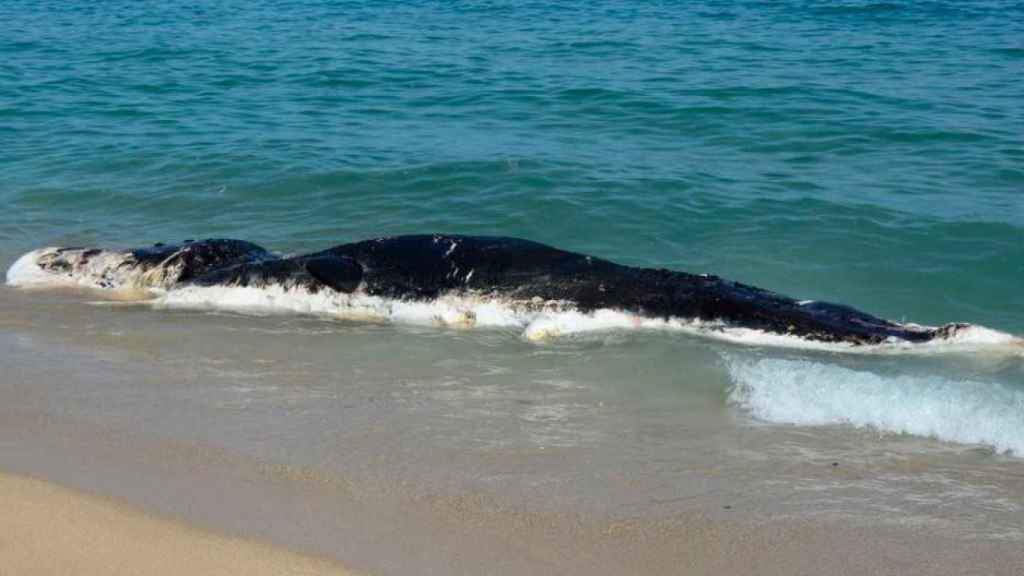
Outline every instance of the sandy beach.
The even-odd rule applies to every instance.
[[[281,548],[253,541],[226,537],[153,516],[133,507],[29,477],[0,474],[0,507],[4,512],[0,517],[0,573],[23,576],[72,574],[87,576],[187,574],[194,575],[236,574],[259,575],[324,575],[341,576],[351,574],[333,563],[293,553]]]
[[[696,516],[656,526],[630,523],[578,527],[567,533],[558,524],[538,525],[525,534],[519,518],[511,517],[507,526],[496,531],[512,538],[508,551],[525,556],[517,561],[542,573],[590,573],[605,553],[592,554],[602,542],[627,554],[613,562],[619,573],[656,574],[937,574],[1016,574],[1016,566],[1006,547],[983,545],[975,547],[907,530],[848,529],[797,523],[757,527],[745,527]],[[228,537],[149,514],[138,508],[29,477],[0,473],[0,554],[0,573],[25,576],[76,575],[85,576],[190,574],[195,575],[352,575],[338,564],[257,541]],[[585,554],[574,559],[573,547],[554,554],[554,547],[540,543],[546,537],[561,545],[575,542]],[[503,574],[509,567],[498,562],[489,567]],[[486,536],[496,536],[494,524],[485,527]],[[475,573],[466,569],[452,573]]]
[[[1015,575],[1024,561],[1020,516],[1023,489],[1019,459],[929,441],[846,430],[820,431],[725,424],[660,395],[656,412],[646,401],[544,383],[523,390],[522,372],[543,370],[526,364],[469,396],[447,384],[449,351],[423,355],[421,334],[311,334],[281,348],[271,320],[200,316],[182,318],[137,309],[119,317],[104,307],[4,290],[0,332],[0,472],[0,574],[335,574],[352,572],[377,575],[528,574],[779,574]],[[399,336],[408,356],[385,370],[351,373],[353,366],[386,364]],[[695,394],[692,406],[706,406],[715,396]],[[481,368],[471,363],[466,378],[480,379]],[[479,359],[492,353],[482,345],[471,349]],[[45,327],[75,326],[58,335]]]
[[[62,0],[0,3],[0,576],[364,574],[368,576],[1024,576],[1024,1],[846,0],[827,2],[300,2],[279,0],[163,2]]]

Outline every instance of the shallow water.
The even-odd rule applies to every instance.
[[[1021,68],[1022,4],[1018,2],[809,3],[609,4],[447,6],[430,2],[351,3],[266,2],[181,5],[122,3],[99,10],[87,3],[6,3],[0,10],[7,32],[0,44],[4,182],[0,184],[0,244],[20,250],[55,243],[116,244],[231,235],[289,252],[385,234],[432,231],[518,235],[631,263],[707,271],[803,297],[844,302],[888,316],[935,324],[956,319],[1024,333],[1024,302],[1018,287],[1024,264],[1024,170]]]
[[[156,310],[141,304],[90,300],[80,293],[3,290],[5,365],[11,406],[19,404],[19,394],[46,399],[41,406],[62,418],[217,448],[265,462],[369,481],[407,482],[422,490],[450,493],[485,491],[514,505],[631,518],[650,518],[727,505],[757,517],[812,518],[822,514],[896,524],[908,517],[939,524],[957,521],[957,530],[999,538],[1015,538],[1022,508],[1019,459],[982,448],[883,431],[904,426],[919,434],[978,435],[1002,449],[1021,450],[1021,359],[1001,356],[879,357],[752,348],[670,333],[598,332],[538,343],[524,340],[517,331],[357,323],[288,316],[249,317],[235,314]],[[841,421],[878,427],[860,430]]]
[[[1024,83],[1024,4],[1019,2],[649,3],[375,3],[266,1],[213,3],[2,4],[0,46],[0,269],[22,252],[45,245],[129,245],[201,237],[239,237],[287,254],[384,234],[438,232],[517,235],[631,264],[714,273],[802,298],[842,302],[885,317],[929,324],[963,321],[1024,335]],[[1013,540],[1024,497],[1019,455],[1024,452],[1024,362],[1018,352],[864,356],[737,346],[667,332],[605,331],[537,343],[507,329],[474,330],[169,310],[103,301],[95,294],[19,291],[0,287],[5,395],[50,414],[223,449],[265,462],[311,467],[323,474],[407,480],[432,491],[484,490],[521,505],[640,517],[731,505],[755,517],[832,515],[884,523],[908,518],[960,534]],[[56,349],[71,361],[44,361]]]

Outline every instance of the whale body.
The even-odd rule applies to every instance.
[[[523,309],[560,309],[590,314],[609,309],[643,319],[676,320],[742,328],[822,342],[858,345],[889,343],[918,343],[951,337],[970,325],[957,323],[934,327],[892,322],[840,304],[800,300],[716,276],[656,268],[632,267],[518,238],[450,235],[405,235],[342,244],[316,253],[282,258],[253,243],[227,239],[211,239],[122,250],[91,248],[46,248],[24,255],[8,272],[8,284],[20,285],[64,283],[110,290],[144,290],[167,295],[210,288],[300,291],[307,294],[363,297],[410,303],[470,297],[478,301],[498,301]]]

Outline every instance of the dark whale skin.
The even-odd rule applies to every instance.
[[[446,294],[474,293],[520,301],[558,301],[586,313],[601,309],[619,310],[654,318],[696,319],[825,342],[876,344],[895,339],[910,342],[923,342],[952,333],[962,325],[952,324],[935,329],[896,324],[846,306],[821,302],[801,303],[792,298],[751,286],[713,276],[663,269],[632,267],[518,238],[450,235],[405,235],[342,244],[314,254],[271,260],[251,259],[233,265],[227,257],[225,267],[190,276],[192,284],[203,286],[222,285],[249,286],[281,285],[285,287],[301,286],[314,292],[324,289],[352,292],[358,288],[369,295],[408,300],[430,300]]]
[[[259,262],[275,258],[263,248],[250,242],[230,239],[207,239],[199,242],[188,240],[180,244],[167,244],[159,243],[149,247],[131,250],[132,261],[144,269],[151,269],[159,266],[178,269],[177,283],[188,282],[201,275],[243,262]]]

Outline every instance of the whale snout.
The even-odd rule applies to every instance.
[[[157,244],[145,248],[129,250],[114,250],[94,248],[52,247],[35,250],[20,257],[7,272],[6,283],[12,286],[75,286],[105,289],[127,289],[166,290],[177,284],[191,280],[209,271],[239,264],[271,259],[270,254],[260,246],[246,241],[211,239],[177,244]]]

